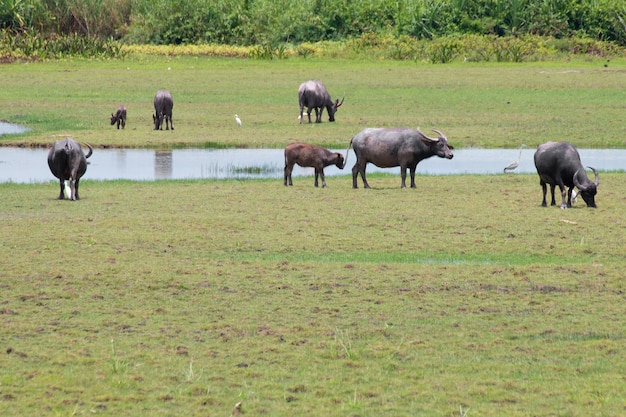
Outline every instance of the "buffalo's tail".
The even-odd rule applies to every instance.
[[[93,151],[92,147],[89,144],[85,143],[83,144],[88,148],[88,152],[85,156],[86,159],[90,157],[92,155]]]
[[[346,151],[346,155],[344,159],[344,163],[342,167],[342,169],[345,168],[346,164],[347,164],[347,160],[350,148],[352,147],[352,140],[354,139],[351,139],[351,140],[348,147]]]

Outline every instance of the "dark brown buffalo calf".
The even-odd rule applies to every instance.
[[[121,124],[123,130],[124,128],[126,123],[127,111],[126,107],[122,105],[120,105],[117,110],[116,114],[111,114],[111,125],[113,125],[117,123],[117,129],[119,129]]]
[[[320,176],[322,181],[322,187],[326,187],[324,172],[324,167],[334,164],[340,169],[344,169],[344,157],[339,153],[330,151],[321,147],[313,145],[296,142],[288,145],[285,150],[284,186],[292,185],[292,171],[295,163],[302,167],[313,167],[315,170],[315,186],[318,187],[318,176]]]

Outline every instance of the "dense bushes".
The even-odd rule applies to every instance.
[[[0,4],[0,16],[1,28],[17,32],[30,32],[66,34],[75,33],[104,38],[112,38],[132,43],[174,44],[189,43],[216,43],[236,45],[295,43],[329,40],[343,40],[367,33],[384,33],[396,36],[404,35],[424,39],[463,33],[496,35],[497,36],[530,34],[561,38],[576,35],[599,40],[610,40],[626,46],[626,0],[364,0],[357,2],[349,0],[83,0],[3,0]]]
[[[434,62],[446,62],[462,55],[465,59],[482,60],[517,60],[540,56],[545,45],[533,47],[539,37],[550,39],[583,40],[574,48],[569,40],[564,47],[555,42],[547,48],[583,53],[586,48],[600,55],[606,53],[607,47],[596,41],[608,41],[621,46],[626,46],[626,0],[364,0],[357,2],[348,0],[2,0],[0,4],[1,54],[6,57],[8,49],[13,55],[27,54],[31,50],[42,55],[59,56],[73,49],[85,47],[89,56],[111,52],[117,54],[115,43],[165,45],[212,44],[251,47],[250,56],[262,58],[282,57],[289,54],[289,48],[295,48],[300,55],[320,54],[320,43],[338,41],[357,51],[369,42],[388,44],[392,49],[385,54],[400,59],[428,59]],[[474,43],[480,52],[468,53],[470,43]],[[434,43],[426,47],[420,41],[434,38]]]

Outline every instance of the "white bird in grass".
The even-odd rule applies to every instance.
[[[511,163],[504,168],[504,172],[506,173],[508,171],[512,171],[518,168],[520,162],[522,149],[523,148],[527,146],[524,144],[522,144],[519,149],[518,157],[517,160]]]
[[[577,190],[574,190],[572,191],[571,202],[574,203],[578,200],[577,199],[579,192]]]
[[[238,126],[241,127],[242,127],[242,123],[240,119],[236,113],[235,115],[235,120]]]
[[[69,181],[65,180],[67,181],[64,181],[64,194],[66,199],[70,199],[71,197],[71,190]]]

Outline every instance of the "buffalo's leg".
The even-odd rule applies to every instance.
[[[370,188],[369,184],[367,183],[366,176],[366,164],[362,164],[362,165],[357,162],[353,168],[353,188],[358,188],[357,183],[357,175],[360,174],[363,182],[364,188]]]
[[[314,186],[317,187],[318,187],[318,182],[319,172],[318,168],[314,168],[315,172],[315,179]]]
[[[170,114],[169,119],[171,130],[174,130],[173,121],[173,119],[171,115]]]
[[[292,176],[293,164],[288,163],[285,165],[284,172],[284,185],[287,186],[287,185],[292,186]]]
[[[323,168],[315,171],[319,172],[322,182],[322,188],[326,188],[327,186],[325,181],[325,177]],[[316,187],[317,185],[317,180],[316,182]],[[316,176],[317,178],[317,173]]]
[[[570,208],[572,207],[572,196],[573,188],[575,187],[571,187],[568,189],[567,196],[567,207]]]
[[[64,180],[62,179],[60,179],[60,193],[58,199],[63,200],[64,198]]]
[[[541,205],[544,207],[547,207],[546,196],[547,192],[547,188],[546,183],[542,180],[541,179],[540,184],[542,188],[543,197]]]
[[[560,207],[562,209],[569,208],[567,207],[571,208],[571,202],[569,201],[566,202],[567,192],[566,186],[559,184],[559,186],[561,193],[562,201]]]
[[[551,206],[556,206],[555,193],[555,185],[551,184],[550,186],[551,194]]]
[[[415,167],[411,167],[409,168],[410,170],[411,188],[417,188],[416,186],[415,179],[416,165]]]
[[[79,194],[79,179],[77,179],[74,181],[70,180],[70,182],[72,193],[72,200],[78,200],[80,199]]]
[[[406,188],[405,182],[406,178],[406,167],[401,166],[401,184],[401,188]]]

